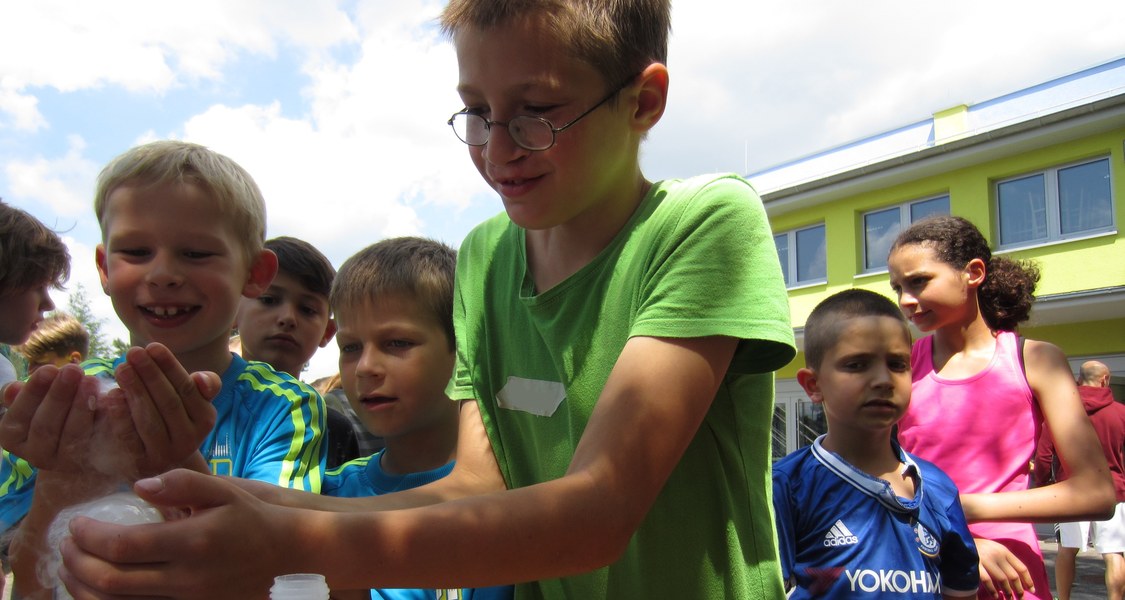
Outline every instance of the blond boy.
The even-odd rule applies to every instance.
[[[103,288],[129,331],[133,348],[122,357],[87,361],[86,374],[116,380],[122,392],[106,396],[95,411],[80,391],[86,380],[49,367],[40,369],[16,398],[0,433],[0,445],[40,468],[32,506],[13,547],[17,589],[26,595],[38,588],[33,574],[43,532],[59,508],[102,493],[118,483],[181,465],[216,474],[252,478],[292,488],[318,492],[323,468],[324,403],[311,388],[261,363],[249,363],[231,353],[226,345],[241,298],[258,296],[269,285],[277,270],[276,255],[264,249],[266,206],[254,181],[235,161],[198,145],[175,141],[160,141],[134,147],[111,161],[99,175],[94,206],[104,236],[95,253]],[[55,446],[14,426],[29,421],[40,398],[62,400],[58,422],[66,424]],[[111,426],[122,427],[122,416],[132,415],[130,437],[115,436],[105,448],[90,445]],[[153,409],[164,423],[143,417]]]
[[[26,342],[15,348],[26,358],[28,365],[28,372],[32,373],[40,367],[49,364],[59,367],[69,364],[81,363],[87,356],[89,349],[89,333],[84,325],[75,317],[66,313],[54,313],[46,318]]]

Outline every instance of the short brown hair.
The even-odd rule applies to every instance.
[[[28,341],[14,349],[27,358],[29,362],[33,362],[47,353],[52,352],[59,356],[67,355],[72,352],[78,352],[83,359],[87,357],[89,349],[89,334],[85,326],[75,317],[66,313],[55,312],[48,316],[31,335]]]
[[[806,367],[817,371],[826,353],[839,342],[840,333],[846,320],[860,317],[881,316],[893,318],[901,323],[903,334],[909,345],[912,338],[906,321],[899,307],[887,297],[872,291],[857,288],[836,293],[821,301],[810,314],[804,327],[804,350]]]
[[[440,22],[443,33],[451,37],[468,28],[487,29],[519,19],[539,19],[576,58],[595,67],[611,86],[620,85],[654,62],[666,63],[668,39],[671,26],[671,8],[669,0],[451,0],[442,13]]]
[[[230,158],[197,144],[173,140],[163,140],[135,146],[115,158],[102,169],[97,181],[94,203],[95,212],[102,230],[103,243],[106,235],[104,217],[108,198],[116,188],[127,185],[147,187],[173,183],[185,183],[198,186],[210,194],[217,202],[220,216],[242,244],[245,257],[252,263],[263,248],[266,228],[266,212],[264,199],[257,185],[247,171]]]
[[[364,306],[382,294],[406,293],[428,309],[445,332],[452,351],[456,347],[452,316],[453,291],[456,257],[456,250],[440,242],[420,237],[398,237],[380,241],[361,250],[344,262],[333,281],[329,304],[338,315],[342,311]]]
[[[56,233],[27,212],[0,201],[0,297],[21,292],[46,283],[59,289],[70,276],[70,256],[66,246]]]
[[[274,252],[278,259],[278,273],[284,273],[294,278],[310,292],[328,298],[335,275],[335,270],[328,258],[309,242],[289,236],[281,236],[265,241],[265,248]]]

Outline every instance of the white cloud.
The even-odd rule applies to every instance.
[[[11,192],[18,196],[33,197],[45,203],[58,216],[73,219],[79,217],[89,217],[92,204],[92,188],[90,184],[96,177],[100,167],[82,155],[86,142],[77,136],[70,136],[67,153],[58,159],[48,159],[39,157],[28,160],[13,160],[5,166]]]
[[[35,131],[46,126],[46,121],[38,109],[38,99],[33,95],[21,93],[19,84],[10,77],[5,77],[0,71],[0,114],[6,114],[8,119],[0,119],[0,131],[6,128],[31,132]],[[6,120],[11,125],[5,125]]]
[[[227,2],[220,0],[198,0],[185,5],[131,0],[107,0],[96,2],[76,2],[65,0],[42,0],[35,2],[6,2],[0,12],[0,73],[11,80],[16,90],[46,86],[68,92],[108,85],[119,86],[129,91],[160,92],[198,80],[221,79],[225,66],[240,53],[274,56],[280,42],[316,49],[355,39],[356,30],[334,3],[261,0]]]
[[[712,170],[753,170],[910,123],[960,103],[981,101],[1121,56],[1124,49],[1120,41],[1125,19],[1125,3],[1081,0],[1061,6],[1044,1],[948,2],[930,7],[891,0],[850,3],[775,0],[755,3],[725,2],[720,10],[711,2],[675,2],[669,65],[672,77],[670,105],[664,119],[655,129],[646,150],[646,167],[656,177]]]
[[[453,88],[456,77],[452,49],[432,31],[423,33],[399,26],[371,32],[353,64],[338,64],[321,55],[304,66],[312,82],[307,88],[309,112],[300,118],[284,117],[281,105],[214,106],[184,123],[183,139],[200,142],[235,159],[254,176],[269,203],[269,235],[297,235],[317,245],[337,264],[360,247],[387,236],[424,234],[427,228],[418,211],[421,207],[436,206],[455,213],[467,209],[472,199],[487,190],[443,121],[460,106]],[[444,75],[420,77],[419,73]]]

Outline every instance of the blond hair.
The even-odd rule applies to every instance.
[[[485,30],[521,19],[537,19],[578,59],[596,68],[609,85],[621,85],[653,62],[666,63],[668,38],[671,27],[671,8],[669,0],[451,0],[442,13],[440,22],[443,33],[452,38],[467,28]]]
[[[242,244],[245,256],[251,264],[264,247],[266,224],[266,212],[264,199],[257,185],[247,171],[230,158],[197,144],[173,140],[163,140],[136,146],[119,155],[103,168],[97,180],[94,202],[94,208],[101,228],[104,243],[107,233],[104,218],[109,196],[117,188],[123,186],[154,187],[171,183],[196,185],[210,194],[218,204],[219,216]]]
[[[75,317],[66,313],[55,312],[48,316],[39,326],[25,343],[14,348],[30,362],[35,362],[50,352],[60,356],[64,356],[77,351],[83,358],[87,357],[89,349],[89,334],[85,326]]]

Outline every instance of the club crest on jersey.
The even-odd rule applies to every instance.
[[[919,522],[914,525],[914,530],[919,549],[922,554],[930,557],[934,557],[938,556],[940,547],[937,539]]]
[[[846,525],[841,520],[837,520],[825,536],[823,542],[824,547],[831,547],[853,545],[859,542],[858,537],[852,533]]]

